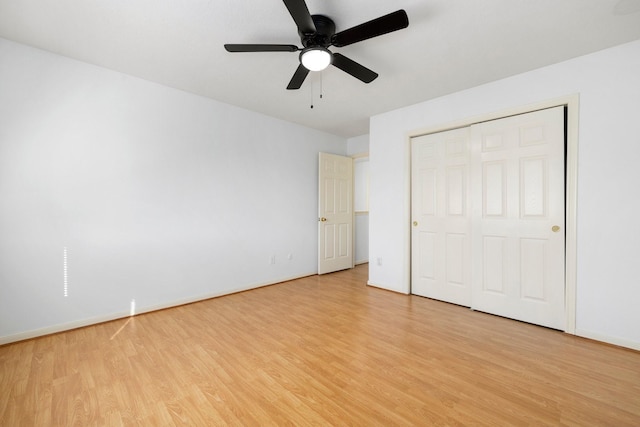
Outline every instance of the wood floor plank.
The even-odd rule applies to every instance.
[[[640,426],[640,352],[621,348],[415,296],[402,295],[366,286],[367,265],[324,276],[313,276],[271,286],[0,347],[0,426],[79,426],[198,425],[263,426],[348,425],[379,426],[433,425]]]

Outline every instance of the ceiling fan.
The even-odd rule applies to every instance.
[[[377,73],[350,59],[339,53],[333,53],[327,49],[331,46],[342,47],[408,27],[408,16],[404,10],[399,10],[337,33],[334,22],[328,17],[323,15],[311,15],[304,0],[283,0],[297,27],[303,48],[294,45],[280,44],[224,44],[225,49],[229,52],[294,52],[301,51],[299,58],[300,63],[286,89],[299,89],[310,71],[320,71],[327,67],[331,64],[365,83],[369,83],[378,77]]]

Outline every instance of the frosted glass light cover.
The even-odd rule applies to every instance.
[[[331,55],[329,51],[323,48],[314,48],[309,50],[304,51],[301,55],[301,62],[304,67],[311,71],[319,71],[323,70],[328,67],[331,62]]]

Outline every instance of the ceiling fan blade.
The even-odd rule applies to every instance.
[[[300,64],[294,74],[287,87],[288,90],[292,90],[299,89],[303,83],[309,72],[309,70],[305,68],[302,64]]]
[[[338,53],[333,53],[333,59],[332,64],[336,67],[358,79],[366,83],[370,83],[378,77],[378,74],[373,71],[350,59]]]
[[[332,46],[341,47],[385,34],[408,27],[408,16],[403,9],[396,11],[335,34],[332,39]]]
[[[307,6],[304,0],[283,0],[283,1],[296,24],[300,33],[305,34],[311,34],[316,32],[316,28]]]
[[[299,50],[297,46],[293,45],[273,44],[225,44],[224,47],[229,52],[294,52]]]

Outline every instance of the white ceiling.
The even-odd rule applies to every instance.
[[[63,55],[345,137],[367,134],[370,116],[468,88],[640,38],[640,0],[397,0],[307,0],[310,13],[330,16],[340,31],[401,8],[408,12],[409,28],[342,48],[331,48],[381,74],[373,83],[365,84],[332,66],[321,73],[311,73],[300,90],[290,92],[285,89],[298,64],[298,54],[285,52],[259,53],[227,53],[223,43],[279,43],[300,45],[296,27],[281,0],[0,0],[0,37],[12,40]],[[319,99],[321,87],[324,97]]]

